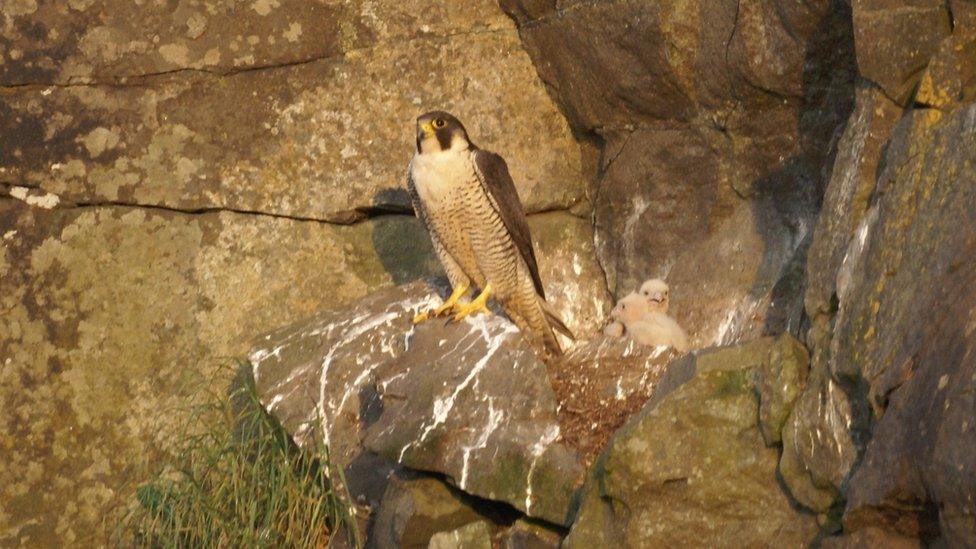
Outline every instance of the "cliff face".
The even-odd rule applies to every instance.
[[[581,544],[747,539],[755,541],[976,544],[973,319],[976,272],[976,6],[968,0],[655,1],[511,0],[466,2],[184,1],[163,5],[101,0],[13,0],[0,3],[0,404],[0,544],[56,545],[101,540],[103,517],[126,497],[165,432],[158,414],[184,401],[184,369],[211,375],[218,356],[244,355],[254,334],[327,312],[259,342],[252,357],[266,404],[301,441],[317,408],[336,417],[322,431],[376,513],[372,527],[389,543],[469,537]],[[385,290],[441,271],[400,187],[417,113],[437,107],[458,113],[480,145],[506,156],[528,211],[548,293],[577,334],[592,334],[611,302],[653,275],[669,280],[674,313],[698,347],[723,346],[667,365],[669,357],[595,340],[548,369],[534,359],[503,320],[413,331],[389,304],[436,298],[421,284]],[[320,329],[364,316],[388,315],[368,341]],[[411,340],[447,357],[426,365]],[[484,351],[450,355],[440,341]],[[301,352],[267,358],[287,340]],[[736,509],[735,501],[761,502],[756,509]],[[295,384],[287,395],[271,374]],[[369,475],[393,472],[389,486]],[[340,366],[323,372],[326,356]]]
[[[842,517],[843,531],[829,520],[820,535],[841,533],[831,541],[858,543],[885,538],[966,545],[976,542],[972,445],[974,362],[971,355],[974,263],[973,150],[976,89],[976,9],[971,2],[827,1],[796,4],[745,2],[691,3],[511,1],[501,3],[518,22],[521,38],[558,104],[577,133],[590,137],[601,159],[587,175],[593,195],[598,254],[614,291],[627,292],[644,273],[667,275],[677,302],[690,293],[691,312],[679,304],[678,314],[706,344],[715,326],[730,318],[735,338],[786,330],[803,337],[812,355],[810,376],[784,426],[780,473],[792,497],[808,510]],[[728,296],[735,305],[729,317],[714,314],[712,306]],[[752,217],[724,223],[747,208]],[[707,256],[699,253],[705,242],[716,245]]]

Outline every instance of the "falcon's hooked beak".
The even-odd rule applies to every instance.
[[[427,137],[434,136],[435,131],[431,122],[427,121],[417,125],[417,139],[422,140]]]

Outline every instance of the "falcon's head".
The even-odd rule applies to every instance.
[[[640,294],[646,298],[651,311],[668,312],[669,304],[669,287],[662,279],[652,279],[644,282],[640,289]]]
[[[472,147],[464,127],[460,121],[452,115],[443,111],[432,111],[417,117],[416,132],[417,154],[433,153],[450,150],[466,150]]]
[[[623,323],[625,326],[642,319],[649,311],[646,299],[642,296],[635,293],[631,293],[618,301],[611,313],[611,318],[616,321]]]

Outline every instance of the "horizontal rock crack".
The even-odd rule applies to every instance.
[[[43,88],[126,87],[152,87],[143,81],[161,77],[190,73],[194,73],[217,78],[227,78],[252,72],[285,69],[340,59],[348,55],[371,50],[379,47],[413,42],[419,40],[445,40],[457,37],[485,34],[499,34],[516,30],[506,28],[487,28],[442,34],[426,34],[395,41],[378,42],[362,47],[324,53],[302,59],[220,70],[211,69],[203,67],[182,67],[161,71],[135,74],[117,75],[106,81],[27,82],[0,84],[0,91],[15,91],[19,89]]]

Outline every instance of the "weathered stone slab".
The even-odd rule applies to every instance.
[[[566,523],[571,498],[582,481],[583,471],[574,452],[559,440],[560,429],[556,419],[556,402],[544,367],[508,320],[498,317],[473,316],[457,324],[434,320],[413,327],[411,320],[416,311],[440,302],[435,291],[419,282],[369,295],[346,310],[321,313],[311,320],[264,337],[251,354],[258,389],[266,406],[302,444],[319,439],[330,448],[331,459],[344,468],[366,449],[407,468],[441,473],[461,489],[476,496],[503,501],[531,516],[559,524]]]
[[[946,3],[938,0],[852,0],[851,5],[853,13],[854,38],[860,75],[878,84],[889,98],[903,105],[909,101],[926,65],[944,38],[952,33],[951,17]]]
[[[189,209],[224,208],[344,222],[361,217],[370,208],[409,210],[409,202],[403,189],[406,167],[414,151],[415,116],[438,107],[458,114],[479,146],[500,152],[506,159],[529,212],[567,207],[583,199],[579,148],[536,75],[511,22],[491,2],[376,2],[334,3],[255,0],[233,25],[224,21],[235,14],[224,6],[208,9],[185,6],[170,18],[163,6],[99,1],[82,12],[47,1],[28,15],[14,17],[14,29],[83,27],[100,37],[91,55],[113,57],[105,71],[152,70],[163,74],[124,84],[58,86],[52,81],[6,89],[0,108],[0,181],[41,188],[71,202],[125,202]],[[200,37],[226,48],[242,42],[235,56],[257,66],[229,74],[179,69],[194,65],[206,49],[188,51],[173,62],[165,59],[168,49],[183,51],[182,42],[145,44],[145,58],[127,51],[134,39],[116,35],[137,30],[128,23],[134,19],[185,32],[184,22],[200,19],[214,26]],[[325,56],[296,48],[279,35],[277,48],[268,46],[269,24],[281,32],[309,33],[303,47],[336,52]],[[360,46],[342,46],[343,33],[353,33]],[[269,11],[267,17],[255,12],[262,5]],[[83,19],[59,25],[76,14]],[[422,12],[425,25],[414,26]],[[140,65],[128,69],[115,63]]]

